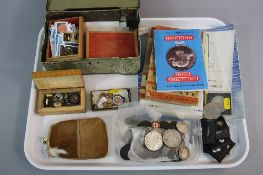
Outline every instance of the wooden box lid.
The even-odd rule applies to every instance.
[[[47,0],[47,4],[46,9],[48,11],[62,11],[69,10],[86,9],[90,9],[109,8],[139,8],[139,0]]]
[[[83,77],[81,73],[81,70],[77,69],[73,69],[69,70],[63,70],[49,71],[45,71],[33,72],[32,74],[32,78],[36,85],[38,89],[52,89],[67,88],[71,88],[84,87],[85,85]]]

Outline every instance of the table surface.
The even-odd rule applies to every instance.
[[[44,171],[35,168],[26,160],[23,149],[24,137],[31,82],[31,74],[33,67],[35,51],[38,33],[43,25],[45,14],[45,0],[11,0],[7,1],[2,1],[0,8],[0,60],[0,78],[1,82],[0,89],[0,143],[1,147],[0,152],[0,174],[18,174],[22,175],[39,174],[70,174],[74,172],[70,171]],[[261,76],[263,72],[262,66],[263,60],[260,54],[263,51],[262,42],[263,14],[263,0],[241,0],[237,1],[233,0],[198,0],[141,0],[141,17],[211,17],[218,18],[228,23],[235,23],[237,30],[242,76],[242,80],[244,95],[246,116],[250,141],[250,150],[247,159],[240,166],[229,169],[195,170],[152,171],[148,171],[142,172],[146,175],[161,174],[203,174],[239,174],[237,175],[248,174],[253,175],[263,171],[262,161],[263,151],[262,147],[263,145],[262,128],[263,118],[260,117],[263,96],[260,90],[263,83]],[[136,174],[136,171],[125,172],[121,171],[80,171],[73,174]]]

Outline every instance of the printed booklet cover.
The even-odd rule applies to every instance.
[[[157,90],[158,92],[167,91],[167,92],[187,90],[203,90],[208,88],[208,85],[203,53],[201,37],[201,31],[197,29],[188,29],[184,30],[155,30],[154,33],[155,60],[156,66],[156,72]]]

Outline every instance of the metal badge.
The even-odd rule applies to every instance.
[[[182,147],[181,148],[180,147],[178,151],[179,157],[183,160],[187,160],[190,156],[190,149],[187,147]]]
[[[179,146],[182,140],[182,137],[180,133],[177,130],[173,129],[169,129],[165,131],[164,130],[163,136],[163,140],[164,144],[168,146],[168,147],[172,147],[173,148],[178,146],[178,144]]]
[[[156,131],[152,131],[148,133],[147,133],[145,137],[144,141],[146,148],[152,151],[156,151],[160,149],[161,148],[163,144],[162,139],[162,134],[160,132]]]
[[[185,122],[179,121],[181,122],[177,122],[176,125],[177,129],[179,132],[185,134],[183,133],[187,133],[188,129],[188,126]]]

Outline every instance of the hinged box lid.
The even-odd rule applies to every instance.
[[[81,73],[81,70],[77,69],[73,69],[69,70],[63,70],[49,71],[45,71],[33,72],[32,74],[32,78],[34,81],[38,89],[52,89],[67,88],[71,88],[84,87],[85,85],[83,77]]]
[[[83,9],[90,9],[95,8],[93,9],[104,8],[139,8],[139,0],[47,0],[47,11],[59,11]]]

